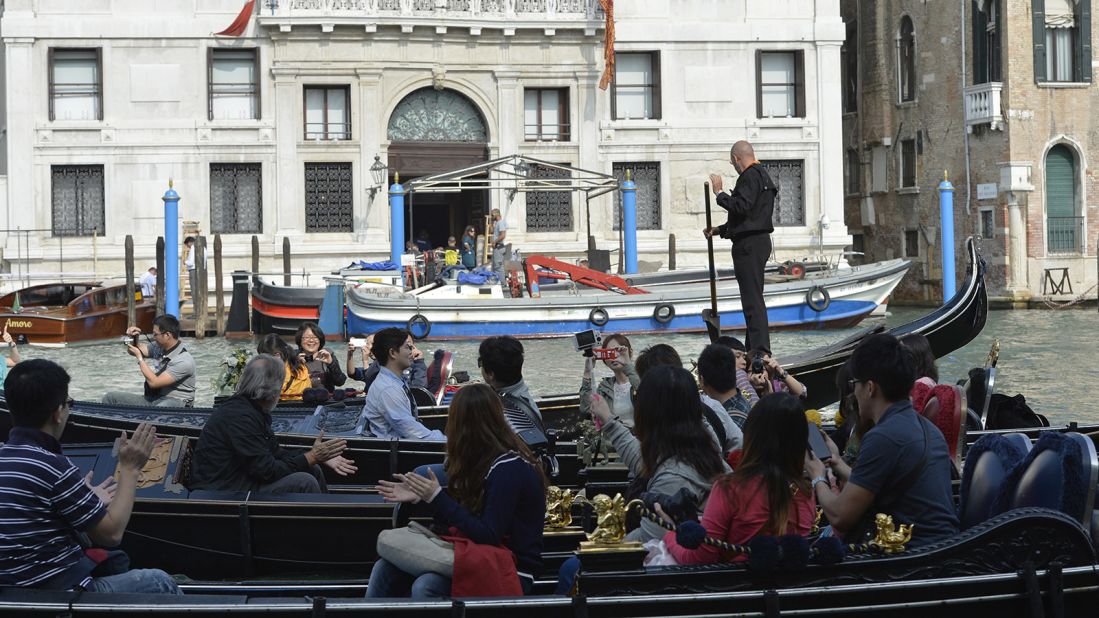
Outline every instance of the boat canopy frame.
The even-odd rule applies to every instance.
[[[541,192],[579,191],[585,193],[587,236],[591,239],[591,199],[620,190],[620,181],[612,175],[518,154],[514,154],[455,170],[414,179],[403,186],[403,192],[409,196],[408,210],[412,210],[412,196],[416,193],[455,193],[467,190],[507,190],[509,203],[517,193]],[[553,178],[531,177],[535,165],[568,173],[567,177]]]

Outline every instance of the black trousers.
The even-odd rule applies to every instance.
[[[732,249],[732,256],[735,275],[739,285],[742,308],[747,328],[745,345],[748,350],[759,349],[770,350],[768,318],[763,293],[765,265],[771,254],[772,246],[770,234],[760,233],[735,240]]]

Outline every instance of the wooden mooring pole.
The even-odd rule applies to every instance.
[[[205,338],[208,313],[208,303],[207,296],[208,278],[205,258],[206,254],[206,236],[199,235],[194,242],[195,258],[196,290],[192,290],[192,301],[195,312],[195,338],[201,340]]]
[[[251,274],[255,274],[259,272],[259,241],[257,236],[253,235],[251,238]]]
[[[127,326],[131,327],[136,325],[135,292],[134,285],[134,252],[133,239],[132,235],[126,235],[124,243],[125,259],[126,292],[127,296]]]
[[[219,337],[224,335],[225,329],[225,305],[223,283],[222,242],[220,234],[215,234],[214,241],[215,286],[216,316],[216,333]]]
[[[674,233],[669,234],[668,242],[669,262],[668,261],[670,271],[676,270],[676,238]]]
[[[288,287],[291,285],[291,245],[289,237],[284,237],[283,241],[282,250],[283,263],[284,285]]]
[[[156,315],[164,315],[166,306],[165,291],[165,241],[163,236],[157,237],[156,250],[156,264],[157,268],[156,285]]]

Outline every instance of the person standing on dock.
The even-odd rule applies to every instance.
[[[489,236],[493,247],[491,264],[492,268],[498,279],[505,297],[509,296],[508,288],[505,277],[506,246],[505,241],[507,233],[507,228],[506,223],[499,209],[495,208],[491,210],[492,221]]]
[[[705,228],[704,233],[707,239],[715,234],[733,241],[732,254],[735,275],[740,289],[740,298],[747,329],[746,344],[749,350],[770,351],[768,319],[763,293],[765,264],[773,251],[770,234],[774,231],[772,219],[775,196],[779,189],[756,158],[750,142],[742,140],[735,143],[731,150],[731,163],[739,175],[732,194],[723,193],[723,180],[719,174],[710,174],[711,186],[718,204],[729,213],[729,220],[723,225]]]
[[[137,342],[142,330],[136,327],[130,327],[125,334],[133,340],[126,344],[127,352],[136,358],[144,380],[144,395],[114,391],[106,393],[102,403],[138,406],[171,407],[192,407],[194,400],[196,385],[196,369],[193,357],[180,340],[180,325],[178,319],[168,313],[156,317],[153,322],[152,338],[147,344]],[[147,359],[156,361],[152,367],[147,363]]]
[[[152,266],[140,277],[139,282],[143,299],[155,299],[156,288],[157,270],[156,266]]]
[[[143,421],[128,439],[124,431],[117,444],[118,478],[109,477],[96,486],[63,453],[59,442],[68,420],[73,400],[67,395],[71,377],[60,365],[45,359],[31,359],[14,367],[3,383],[13,426],[6,444],[0,450],[0,539],[0,585],[56,590],[116,593],[181,593],[171,576],[159,569],[122,570],[108,551],[88,552],[77,542],[77,533],[84,533],[100,547],[118,547],[131,517],[137,482],[155,444],[155,427]]]

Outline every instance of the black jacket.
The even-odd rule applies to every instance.
[[[727,223],[718,227],[720,236],[735,241],[740,238],[760,233],[770,233],[774,231],[772,219],[774,202],[778,189],[765,169],[757,163],[745,170],[739,176],[731,194],[719,193],[716,198],[717,204],[729,213],[729,218]]]
[[[317,360],[309,361],[306,365],[310,373],[311,379],[320,378],[323,383],[323,387],[327,390],[332,391],[346,383],[348,377],[343,371],[337,359],[332,355],[332,362],[326,365]],[[299,354],[305,351],[299,348]]]
[[[296,472],[307,472],[311,470],[303,452],[292,452],[279,447],[271,425],[271,416],[242,395],[235,395],[217,406],[204,426],[194,452],[190,489],[241,491],[255,490],[262,485],[271,483]]]

